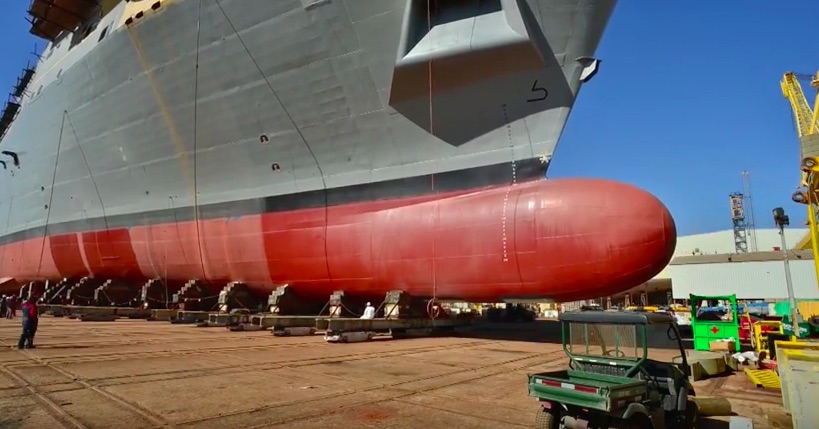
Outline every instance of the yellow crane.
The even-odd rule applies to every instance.
[[[792,196],[793,201],[807,205],[810,231],[798,244],[796,248],[806,248],[809,242],[813,252],[817,279],[819,283],[819,229],[817,225],[819,210],[819,158],[819,97],[816,93],[819,88],[819,71],[814,75],[807,75],[788,72],[782,77],[781,86],[784,97],[790,102],[800,142],[801,166],[801,184],[798,190]],[[798,79],[810,80],[810,87],[815,88],[814,93],[815,102],[812,108],[807,100]]]

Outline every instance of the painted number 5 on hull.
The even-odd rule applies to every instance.
[[[526,102],[537,102],[541,101],[546,100],[549,94],[547,89],[543,87],[539,86],[539,80],[535,80],[532,86],[530,92],[531,90],[532,96]]]

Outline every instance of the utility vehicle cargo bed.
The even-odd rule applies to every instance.
[[[617,409],[620,401],[627,403],[642,399],[646,392],[646,381],[630,378],[570,370],[563,370],[545,373],[529,375],[529,395],[545,401],[549,401],[610,412]]]

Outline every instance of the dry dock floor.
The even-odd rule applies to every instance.
[[[20,331],[20,319],[0,319],[0,428],[30,429],[49,428],[267,428],[467,428],[532,427],[537,403],[527,396],[526,373],[564,368],[567,362],[559,344],[495,339],[500,335],[393,340],[387,339],[355,344],[327,344],[322,337],[276,337],[268,332],[230,332],[225,329],[123,319],[115,322],[87,322],[42,316],[37,336],[37,349],[20,351],[14,347]],[[768,413],[781,414],[779,397],[754,388],[742,374],[696,383],[699,395],[728,396],[737,414],[754,419],[756,429],[779,427],[768,422]],[[712,420],[706,427],[727,428],[727,424]]]

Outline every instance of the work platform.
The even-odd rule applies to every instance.
[[[251,317],[253,323],[269,329],[275,333],[286,335],[292,332],[305,332],[294,328],[313,328],[315,332],[323,332],[327,335],[331,335],[354,332],[388,333],[396,337],[414,334],[431,334],[451,330],[461,326],[466,326],[470,324],[469,319],[441,318],[437,319],[411,318],[404,319],[384,318],[363,319],[359,318],[330,317],[288,316],[262,315],[255,315]]]
[[[368,319],[336,318],[320,318],[316,320],[316,326],[317,330],[322,330],[329,334],[360,331],[369,332],[389,332],[394,335],[402,335],[423,330],[438,331],[438,332],[451,330],[458,326],[465,326],[470,324],[468,319],[443,318],[435,319],[394,319],[380,318]]]
[[[115,307],[80,306],[60,305],[41,305],[41,312],[59,317],[74,318],[85,321],[112,321],[119,318],[140,319],[169,322],[175,324],[196,324],[203,327],[213,327],[240,328],[232,330],[269,330],[278,335],[302,335],[320,332],[331,335],[353,332],[371,332],[377,334],[390,334],[395,338],[430,335],[448,332],[456,328],[470,325],[471,319],[445,317],[433,319],[427,318],[377,318],[369,319],[342,317],[314,316],[285,316],[273,314],[231,313],[179,310],[173,309],[150,309]]]
[[[390,333],[394,338],[415,335],[429,335],[449,331],[461,326],[466,326],[470,324],[469,319],[443,318],[432,319],[414,318],[405,319],[383,318],[376,318],[370,319],[320,316],[284,316],[272,314],[234,314],[210,313],[207,319],[207,326],[223,326],[227,327],[248,325],[236,330],[256,330],[267,329],[278,335],[305,335],[323,331],[326,335],[332,335],[350,332],[371,332],[377,334]]]
[[[273,314],[230,313],[156,309],[151,311],[149,320],[169,322],[173,324],[194,324],[199,327],[227,328],[233,331],[250,331],[269,330],[276,336],[301,336],[322,333],[329,338],[350,333],[362,332],[373,334],[369,337],[380,334],[388,334],[395,338],[428,336],[450,332],[458,327],[470,325],[470,320],[451,318],[425,319],[400,319],[378,318],[370,319],[316,316],[284,316]]]
[[[101,316],[105,315],[114,316],[117,318],[142,319],[148,319],[151,315],[151,311],[146,309],[123,307],[107,307],[85,306],[59,305],[40,305],[40,309],[41,313],[54,315],[56,317],[77,317],[97,315]]]

